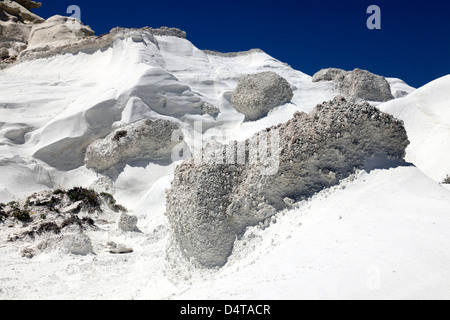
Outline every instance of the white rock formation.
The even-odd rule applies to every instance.
[[[33,26],[31,30],[28,42],[28,49],[32,49],[40,47],[54,47],[78,42],[88,37],[94,36],[94,31],[88,26],[83,25],[80,21],[74,18],[57,15],[51,17],[44,22]]]

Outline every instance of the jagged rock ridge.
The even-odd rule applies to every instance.
[[[182,135],[178,125],[170,121],[158,119],[153,120],[149,119],[145,119],[119,129],[114,131],[104,139],[97,140],[90,145],[87,149],[85,159],[86,166],[101,172],[110,169],[127,161],[147,159],[154,161],[170,161],[173,148],[180,143],[179,135]],[[173,138],[175,133],[176,139]]]

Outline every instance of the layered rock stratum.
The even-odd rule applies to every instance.
[[[29,36],[33,27],[38,24],[44,22],[44,19],[34,14],[29,10],[41,7],[41,3],[28,0],[15,1],[9,0],[2,0],[0,3],[0,67],[2,64],[14,62],[21,52],[26,49],[28,42]]]

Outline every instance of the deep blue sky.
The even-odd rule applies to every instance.
[[[237,51],[259,48],[296,69],[311,75],[322,68],[335,67],[351,70],[358,67],[384,76],[401,78],[414,87],[419,87],[439,77],[450,74],[450,0],[297,0],[243,0],[239,1],[189,0],[148,1],[142,0],[112,1],[80,0],[41,0],[43,7],[33,11],[45,18],[57,14],[71,16],[65,12],[69,5],[78,5],[81,9],[81,18],[83,23],[91,26],[98,36],[117,26],[126,27],[162,26],[177,27],[187,32],[187,37],[197,48],[216,50],[224,52]],[[369,30],[365,25],[370,15],[366,13],[368,6],[374,4],[381,8],[381,30]]]

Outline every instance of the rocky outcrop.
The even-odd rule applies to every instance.
[[[151,120],[145,119],[114,131],[104,139],[94,141],[87,149],[85,157],[86,166],[99,172],[105,171],[111,168],[122,164],[127,161],[137,160],[166,161],[171,159],[173,148],[180,143],[179,139],[173,139],[174,134],[178,138],[179,128],[177,124],[170,121],[158,119]]]
[[[33,26],[30,33],[28,44],[28,49],[32,49],[38,47],[53,47],[77,42],[88,37],[94,36],[94,31],[89,27],[84,25],[78,20],[73,18],[57,15],[48,19],[43,23]]]
[[[355,101],[362,101],[385,102],[394,99],[389,82],[383,77],[361,69],[357,69],[347,72],[345,70],[333,68],[321,70],[314,75],[312,80],[313,82],[326,81],[334,81],[339,92],[347,99]]]
[[[1,0],[0,5],[0,67],[4,67],[19,58],[20,53],[20,60],[29,60],[47,57],[58,54],[73,53],[89,50],[98,50],[112,45],[117,38],[136,30],[144,31],[155,36],[171,36],[186,39],[186,32],[179,29],[166,27],[156,28],[145,27],[141,29],[123,28],[114,28],[107,34],[98,37],[94,36],[94,31],[88,26],[83,25],[79,20],[69,17],[56,15],[46,20],[28,11],[40,7],[41,3],[29,0]]]
[[[338,81],[345,76],[346,72],[345,70],[336,68],[329,68],[327,69],[323,69],[319,71],[315,74],[314,75],[312,79],[313,82],[328,81],[333,81],[337,80]]]
[[[112,29],[109,33],[98,36],[90,36],[79,39],[79,41],[65,43],[61,43],[56,46],[40,46],[32,48],[29,48],[21,53],[20,58],[19,56],[20,61],[24,61],[51,57],[56,55],[71,54],[76,54],[80,52],[91,52],[104,49],[112,46],[117,39],[122,39],[126,37],[141,38],[136,41],[142,41],[142,35],[138,35],[132,32],[135,29],[130,29],[117,27]],[[156,39],[150,34],[146,34],[147,38],[152,42],[157,43]],[[75,19],[70,21],[77,23]]]
[[[145,27],[140,29],[132,28],[114,28],[107,34],[96,37],[94,31],[88,26],[83,25],[80,21],[74,18],[56,15],[46,20],[28,11],[40,7],[41,3],[30,0],[1,0],[0,5],[0,68],[4,68],[16,60],[23,61],[49,57],[54,55],[70,53],[74,54],[83,51],[100,50],[112,45],[116,39],[128,35],[134,31],[146,32],[151,41],[157,43],[153,36],[170,36],[186,39],[186,32],[176,28],[163,27],[157,28]]]
[[[30,33],[33,26],[37,24],[41,23],[45,20],[29,11],[29,10],[40,7],[40,3],[28,0],[15,1],[7,0],[2,0],[0,3],[0,65],[10,63],[14,61],[22,51],[26,49]]]
[[[210,50],[202,50],[202,52],[208,55],[215,56],[223,57],[228,58],[233,58],[237,57],[244,56],[256,53],[263,53],[265,52],[260,49],[250,49],[252,50],[237,52],[231,52],[223,53],[218,51]]]
[[[44,19],[29,11],[31,8],[31,4],[27,7],[21,5],[21,3],[25,4],[25,1],[2,0],[0,3],[0,7],[2,19],[1,19],[3,23],[11,22],[13,23],[17,23],[19,22],[23,24],[32,23],[42,22]],[[34,3],[36,7],[40,7],[38,3],[30,1],[29,4]]]
[[[181,30],[177,28],[171,28],[163,26],[159,28],[144,27],[142,30],[147,31],[151,33],[155,36],[170,36],[185,39],[187,35],[186,32]]]
[[[173,229],[175,238],[181,249],[187,256],[208,267],[220,266],[225,264],[232,250],[236,237],[244,233],[246,228],[261,223],[272,216],[278,211],[288,207],[296,201],[310,196],[323,189],[334,185],[354,172],[356,168],[361,168],[377,159],[403,160],[408,142],[403,123],[367,104],[356,104],[348,102],[341,96],[331,102],[327,102],[317,106],[311,114],[296,113],[293,119],[284,124],[270,128],[242,143],[233,143],[227,146],[216,144],[203,149],[202,154],[187,160],[177,168],[171,188],[167,193],[166,214]]]
[[[40,8],[42,5],[42,3],[30,0],[15,0],[15,2],[19,3],[21,5],[25,8],[29,10],[36,9],[36,8]]]
[[[267,115],[269,111],[276,107],[280,106],[291,101],[293,94],[290,85],[287,80],[277,74],[277,73],[269,71],[270,72],[264,72],[246,75],[240,78],[238,84],[233,93],[232,98],[232,106],[238,111],[244,114],[247,121],[255,121]]]
[[[22,252],[23,257],[31,258],[42,252],[48,252],[57,250],[76,255],[86,255],[93,252],[93,246],[88,234],[99,229],[94,218],[101,223],[106,223],[99,217],[103,214],[110,217],[115,214],[124,213],[126,209],[117,204],[111,210],[111,203],[116,201],[111,195],[104,193],[98,193],[90,189],[78,187],[67,190],[60,189],[48,190],[33,194],[24,199],[10,202],[6,204],[0,203],[0,228],[6,227],[12,230],[7,240],[11,242],[16,242],[17,246],[26,245]]]

